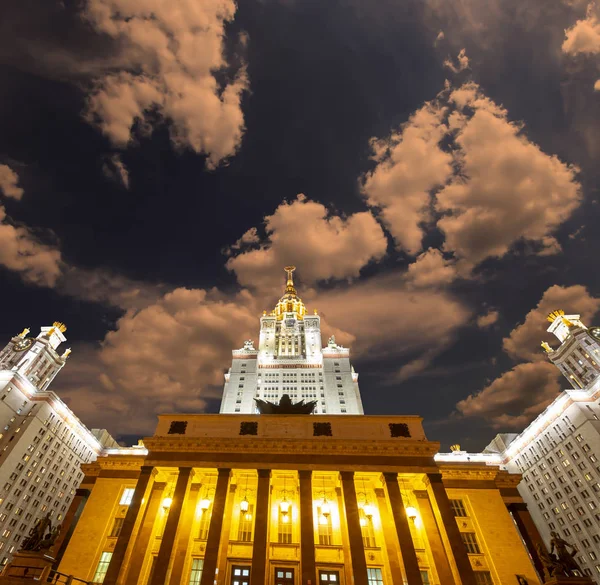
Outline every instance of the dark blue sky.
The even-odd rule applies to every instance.
[[[282,0],[201,3],[174,0],[152,14],[147,0],[25,1],[8,3],[0,27],[0,195],[0,286],[3,309],[0,334],[5,341],[22,329],[64,320],[74,355],[53,386],[88,426],[104,426],[119,437],[151,434],[157,411],[215,411],[231,349],[258,335],[258,316],[275,303],[283,282],[283,265],[296,264],[300,292],[310,308],[319,307],[327,330],[352,347],[366,413],[422,414],[430,439],[480,450],[498,431],[522,429],[564,385],[536,347],[545,338],[542,313],[554,308],[581,313],[589,324],[600,306],[600,281],[595,267],[598,244],[599,92],[594,91],[600,57],[579,36],[584,29],[600,36],[596,17],[583,2],[402,0],[393,2]]]

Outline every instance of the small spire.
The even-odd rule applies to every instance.
[[[461,447],[460,444],[454,444],[450,446],[450,450],[453,452],[457,452],[461,451]]]
[[[24,338],[29,334],[30,330],[29,328],[24,328],[22,332],[17,337]]]
[[[284,269],[287,274],[286,290],[285,291],[286,294],[291,294],[295,295],[297,294],[296,290],[294,286],[293,277],[293,273],[297,267],[293,266],[286,266]]]
[[[543,341],[541,343],[541,347],[548,353],[552,352],[553,350],[549,344],[547,342]]]
[[[563,310],[555,310],[548,314],[547,319],[550,323],[554,322],[556,318],[561,317],[565,314]]]
[[[70,355],[72,353],[72,349],[71,348],[67,348],[61,357],[63,359],[67,359]]]
[[[65,324],[61,322],[56,321],[53,323],[53,327],[57,329],[62,333],[64,333],[67,329],[66,325]]]

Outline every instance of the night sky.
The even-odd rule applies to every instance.
[[[63,320],[73,354],[52,387],[89,427],[104,427],[125,443],[153,432],[157,412],[216,412],[232,350],[258,338],[259,315],[273,307],[284,288],[284,265],[295,264],[297,289],[310,310],[320,310],[324,334],[351,348],[366,414],[422,414],[428,438],[478,451],[498,432],[521,431],[566,385],[539,345],[542,340],[557,344],[546,331],[545,315],[554,308],[580,314],[589,326],[600,306],[599,244],[600,126],[600,11],[587,1],[561,0],[245,0],[236,6],[231,0],[8,0],[0,22],[0,337],[5,342],[27,325],[35,335],[41,326]]]

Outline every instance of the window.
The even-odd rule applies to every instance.
[[[383,585],[382,569],[378,568],[369,568],[368,566],[367,571],[368,581],[368,585]]]
[[[474,571],[476,585],[494,585],[489,571]]]
[[[233,565],[231,569],[231,585],[249,585],[250,581],[250,566],[239,566]]]
[[[319,545],[333,545],[332,538],[333,532],[331,514],[325,515],[321,513],[321,508],[320,505],[317,509],[318,521],[318,529]]]
[[[124,505],[128,506],[131,504],[135,489],[133,488],[126,488],[123,492],[119,503],[120,505]]]
[[[278,542],[285,544],[291,544],[292,540],[292,524],[290,521],[289,514],[284,515],[280,513],[278,515]]]
[[[125,518],[115,518],[111,531],[109,535],[111,537],[118,537],[121,531],[123,525],[124,519]]]
[[[467,514],[462,500],[451,499],[450,502],[451,507],[455,517],[467,517]]]
[[[372,519],[371,517],[366,515],[363,508],[359,508],[359,516],[362,533],[363,543],[364,548],[373,548],[377,546],[376,542],[374,529]]]
[[[240,513],[240,518],[238,534],[238,541],[250,542],[252,539],[252,531],[253,509],[253,505],[248,503],[248,509],[246,513]]]
[[[195,558],[192,562],[191,572],[190,574],[189,585],[199,585],[201,580],[203,565],[203,559]]]
[[[424,585],[430,585],[429,574],[427,571],[423,570],[421,570],[420,573],[421,573],[421,577],[423,584]]]
[[[461,532],[461,537],[466,547],[469,554],[480,554],[480,550],[477,542],[475,533],[471,532]]]
[[[106,576],[106,571],[108,571],[108,566],[112,557],[112,553],[108,552],[103,552],[100,557],[100,561],[98,561],[98,565],[94,574],[94,578],[92,579],[92,583],[103,583]]]

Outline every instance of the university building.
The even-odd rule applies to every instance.
[[[511,473],[523,473],[523,479],[518,488],[546,544],[550,542],[551,532],[557,532],[561,537],[575,545],[578,551],[576,560],[587,575],[600,583],[600,327],[587,328],[581,321],[579,315],[565,315],[563,311],[555,311],[548,316],[550,323],[548,330],[558,338],[560,345],[554,350],[546,341],[541,344],[548,357],[561,371],[572,387],[565,390],[520,434],[498,434],[485,450]]]
[[[69,527],[55,547],[59,572],[92,583],[111,585],[498,585],[540,584],[534,546],[540,539],[517,487],[522,475],[508,472],[490,456],[468,461],[459,455],[436,460],[440,444],[426,439],[420,416],[364,416],[348,353],[332,343],[322,349],[317,324],[307,325],[308,313],[293,289],[290,271],[285,294],[272,315],[262,315],[258,351],[248,345],[234,356],[221,414],[161,414],[155,433],[135,449],[117,449],[81,467],[85,475],[65,521]],[[285,394],[317,402],[318,414],[281,414],[257,414],[253,399],[285,403]],[[337,386],[338,365],[347,408],[342,412]],[[269,372],[278,373],[279,381],[266,382]],[[288,382],[290,372],[300,376]]]
[[[0,352],[0,564],[4,566],[11,558],[38,518],[49,514],[55,526],[62,523],[83,477],[80,467],[81,463],[90,463],[107,447],[119,447],[105,430],[88,430],[54,392],[48,387],[68,360],[70,349],[59,354],[58,347],[67,340],[64,335],[66,327],[59,322],[50,327],[43,327],[37,337],[30,337],[28,328],[13,338]]]

